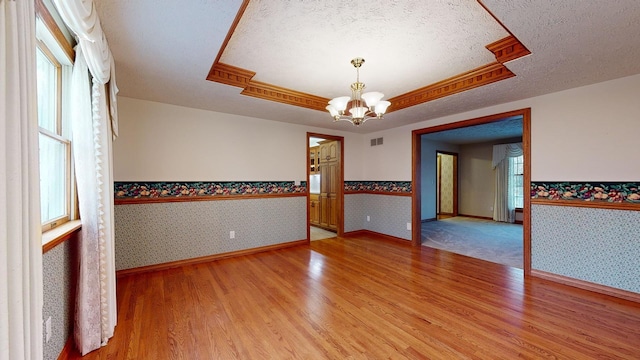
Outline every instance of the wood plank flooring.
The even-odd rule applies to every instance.
[[[366,236],[315,241],[308,245],[122,278],[118,280],[118,323],[114,336],[106,346],[82,359],[516,359],[640,359],[640,305],[538,279],[524,280],[522,270],[425,247],[416,247]]]

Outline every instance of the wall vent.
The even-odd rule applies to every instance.
[[[371,146],[383,145],[383,138],[381,137],[382,138],[371,139],[370,142]]]

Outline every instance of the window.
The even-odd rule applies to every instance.
[[[70,64],[62,64],[58,57],[51,50],[56,44],[39,37],[36,52],[37,80],[37,108],[39,131],[39,151],[41,210],[41,220],[43,232],[51,229],[68,221],[72,218],[73,190],[72,184],[71,143],[69,133],[69,127],[65,118],[63,106],[67,79],[70,72]],[[43,31],[38,31],[39,36]]]
[[[509,157],[509,174],[511,175],[509,180],[512,181],[513,186],[509,186],[512,190],[513,201],[515,205],[515,208],[523,208],[524,196],[523,180],[524,168],[524,159],[522,155],[521,156],[513,157]]]

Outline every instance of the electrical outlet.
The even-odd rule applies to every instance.
[[[407,230],[409,230],[409,232],[412,228],[411,226],[413,225],[409,222],[407,222],[406,225]]]
[[[50,340],[51,336],[51,317],[48,317],[48,318],[45,323],[45,334],[46,342],[47,344]]]
[[[370,222],[370,217],[368,214],[366,217],[367,222]]]
[[[235,237],[235,231],[230,231],[230,239],[234,239]]]

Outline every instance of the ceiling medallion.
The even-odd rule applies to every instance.
[[[384,96],[384,94],[377,92],[362,93],[366,85],[359,81],[359,69],[365,61],[363,58],[354,58],[350,63],[356,68],[357,74],[356,82],[351,84],[351,96],[344,96],[335,98],[330,100],[326,108],[335,121],[350,121],[354,126],[358,126],[373,118],[381,119],[388,108],[391,104],[389,101],[381,100]],[[345,111],[348,106],[350,115],[346,115]]]

